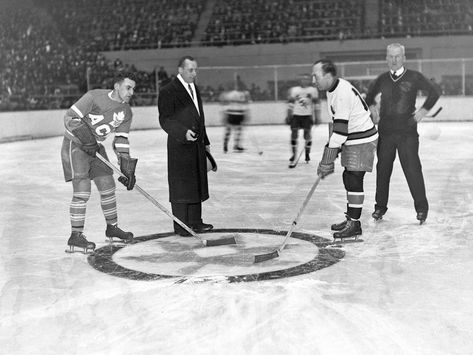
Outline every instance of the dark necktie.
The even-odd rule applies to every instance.
[[[191,86],[189,83],[188,86],[192,99],[194,99],[193,91]]]
[[[395,81],[398,77],[399,76],[395,74],[397,73],[393,73],[392,76]]]

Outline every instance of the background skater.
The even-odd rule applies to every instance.
[[[241,146],[242,126],[248,115],[248,106],[250,99],[248,91],[243,91],[236,89],[228,91],[222,93],[219,98],[221,103],[224,107],[224,118],[225,126],[223,148],[224,153],[228,153],[228,145],[232,131],[234,132],[234,142],[233,149],[237,152],[243,152],[244,148]]]
[[[311,130],[313,125],[318,119],[318,112],[315,108],[318,101],[318,92],[316,88],[310,85],[311,80],[309,75],[303,74],[300,78],[300,85],[290,88],[288,95],[288,107],[286,121],[290,125],[291,131],[290,141],[292,154],[290,158],[290,168],[295,167],[297,156],[298,138],[299,130],[302,129],[305,142],[305,161],[310,162],[310,154],[312,142],[312,137]]]

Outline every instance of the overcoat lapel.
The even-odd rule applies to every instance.
[[[183,107],[189,106],[190,104],[194,108],[196,119],[199,120],[199,113],[196,108],[192,99],[190,96],[188,91],[178,79],[175,79],[174,84],[176,89],[177,97],[181,102]],[[197,89],[197,86],[195,86],[197,95],[199,108],[200,112],[204,112],[202,110],[202,104],[200,99],[200,95]]]

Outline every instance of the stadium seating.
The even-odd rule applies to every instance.
[[[368,1],[362,0],[179,0],[35,0],[5,1],[0,6],[0,110],[51,109],[67,107],[89,88],[110,87],[110,79],[117,69],[137,71],[140,81],[134,105],[156,104],[156,74],[145,72],[123,64],[120,60],[109,61],[100,53],[108,51],[192,46],[190,45],[211,46],[332,40],[346,40],[366,37],[425,36],[473,34],[473,11],[470,0],[430,0],[408,1],[393,0],[373,1],[379,6],[379,27],[374,30],[365,26]],[[440,84],[444,94],[473,94],[473,79],[468,76],[463,84],[460,76],[444,75]],[[274,99],[275,92],[271,83],[265,88],[252,83],[245,83],[254,100]],[[214,102],[224,88],[203,88],[203,98]],[[284,98],[288,83],[280,82],[278,86],[278,98]]]

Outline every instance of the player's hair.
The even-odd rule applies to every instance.
[[[336,66],[331,60],[327,59],[321,59],[317,61],[313,64],[315,65],[320,63],[322,69],[325,74],[328,73],[332,74],[333,77],[337,76],[337,70]]]
[[[137,81],[136,79],[136,75],[132,72],[123,71],[119,71],[115,74],[114,79],[114,83],[120,83],[124,81],[127,78],[135,82]]]
[[[187,55],[182,57],[181,57],[178,62],[178,68],[183,68],[184,66],[184,64],[185,60],[194,61],[196,60],[192,57],[193,56]]]
[[[387,51],[389,51],[391,49],[396,48],[400,48],[403,56],[404,54],[405,56],[405,46],[399,43],[392,43],[387,46]]]

